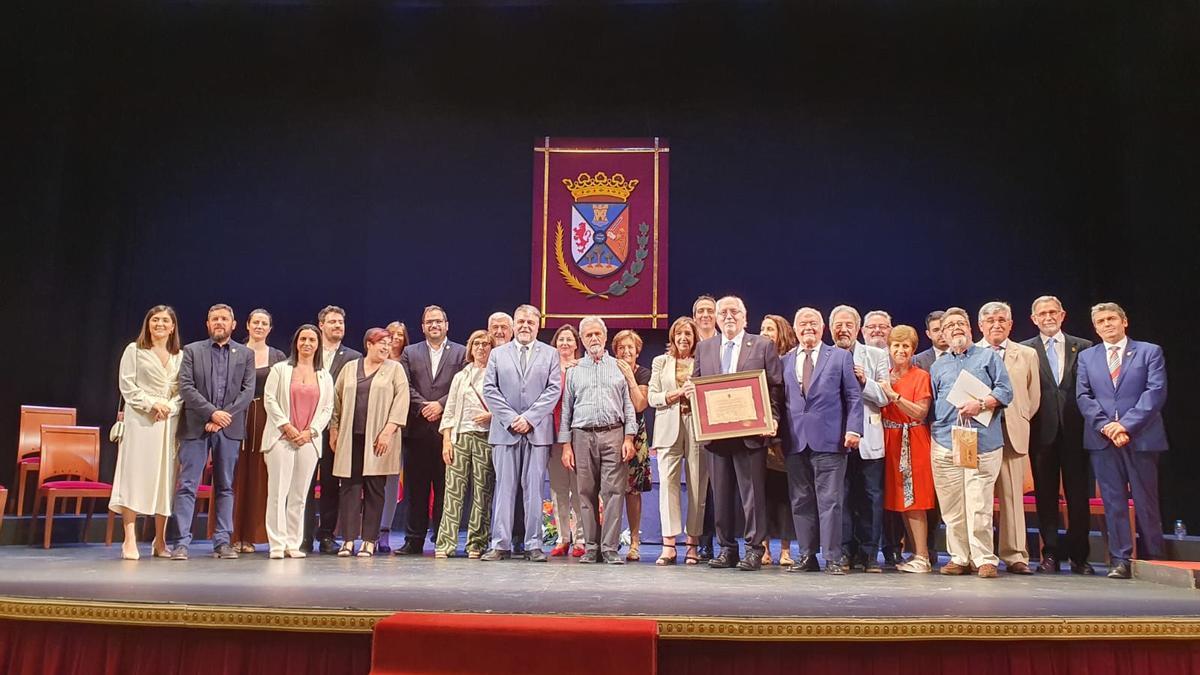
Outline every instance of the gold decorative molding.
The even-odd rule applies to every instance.
[[[629,618],[656,621],[660,640],[809,641],[1013,640],[1200,640],[1200,617],[1135,617],[896,619],[799,618],[795,619],[623,616],[593,618]],[[0,597],[0,619],[104,624],[333,633],[371,633],[377,623],[395,612],[321,609],[289,609],[90,601]]]
[[[933,619],[856,619],[834,618],[776,619],[659,618],[658,632],[660,639],[679,640],[831,641],[992,640],[1061,640],[1084,639],[1124,640],[1141,639],[1200,639],[1200,617],[1182,617],[979,618]]]
[[[87,601],[0,597],[0,618],[6,619],[126,625],[156,625],[160,626],[335,633],[371,633],[378,621],[394,613],[386,611],[356,611],[321,609],[289,609]]]

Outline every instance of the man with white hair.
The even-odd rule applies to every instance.
[[[849,451],[844,481],[842,531],[844,567],[851,568],[857,566],[870,573],[883,571],[877,558],[883,529],[884,439],[881,408],[890,402],[878,383],[889,377],[889,359],[886,350],[857,342],[861,321],[858,311],[849,305],[840,305],[830,312],[829,325],[835,346],[852,354],[854,375],[861,390],[863,412],[863,434],[856,452]]]
[[[513,317],[506,312],[498,311],[489,316],[487,324],[487,332],[493,338],[494,342],[493,348],[498,347],[512,340],[514,332],[513,329]]]
[[[480,558],[486,562],[510,558],[512,551],[512,525],[518,484],[524,494],[525,558],[535,562],[544,562],[548,559],[542,549],[542,522],[541,493],[547,467],[549,450],[555,436],[553,410],[559,399],[562,381],[558,354],[556,349],[536,339],[541,316],[538,308],[525,304],[515,310],[515,340],[492,350],[484,375],[483,396],[492,416],[489,433],[496,479],[493,507],[492,548]]]
[[[942,315],[942,329],[951,352],[934,362],[930,372],[935,411],[932,429],[931,459],[935,489],[946,529],[947,547],[951,560],[940,569],[944,575],[964,575],[975,569],[981,578],[996,578],[999,559],[994,553],[993,536],[994,489],[1003,456],[1004,436],[999,411],[1012,401],[1012,387],[1002,359],[996,352],[973,344],[969,316],[963,308],[951,307]],[[952,451],[952,428],[961,423],[977,431],[978,466],[974,468],[956,465]],[[969,400],[957,406],[947,400],[962,372],[969,373],[991,390],[986,396]],[[992,411],[993,415],[986,426],[976,419],[984,411]]]
[[[890,334],[893,326],[890,314],[886,311],[877,309],[867,312],[863,319],[862,331],[865,344],[882,350],[887,351]]]
[[[563,445],[561,462],[565,468],[576,472],[586,548],[579,563],[623,564],[625,560],[618,554],[624,498],[628,483],[628,462],[636,452],[633,441],[638,425],[627,381],[616,359],[606,352],[607,328],[601,317],[589,316],[580,320],[579,331],[586,354],[567,374],[563,391],[558,440]],[[606,515],[601,533],[600,503]]]
[[[712,568],[734,568],[749,571],[761,570],[767,531],[767,512],[765,490],[767,448],[774,431],[766,436],[756,435],[709,441],[702,445],[710,454],[710,474],[714,503],[715,531],[722,551],[708,563]],[[716,302],[716,318],[721,332],[697,345],[693,378],[712,375],[758,370],[765,370],[770,408],[776,424],[780,418],[782,377],[779,357],[772,340],[746,333],[747,312],[744,302],[736,296],[724,296]],[[736,534],[736,514],[739,507],[744,515],[746,555],[741,559]],[[694,401],[695,387],[690,379],[684,387],[685,394]]]
[[[858,449],[863,431],[863,410],[860,384],[854,375],[853,358],[849,353],[820,342],[825,328],[820,313],[811,308],[802,308],[796,312],[793,322],[800,345],[782,358],[785,421],[784,447],[792,512],[800,555],[790,572],[819,571],[816,555],[819,547],[826,560],[825,573],[841,576],[849,571],[842,562],[843,512],[847,455]]]
[[[999,502],[999,557],[1005,564],[1006,572],[1017,574],[1030,574],[1023,496],[1026,476],[1031,475],[1028,461],[1030,422],[1040,405],[1041,387],[1039,382],[1037,353],[1030,347],[1008,340],[1013,325],[1011,308],[1007,303],[992,301],[982,306],[978,313],[979,327],[983,336],[977,346],[995,351],[1002,358],[1013,389],[1013,399],[1002,412],[1004,444],[996,491]]]

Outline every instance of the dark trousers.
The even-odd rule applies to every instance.
[[[713,490],[710,477],[705,489],[705,511],[703,523],[703,532],[698,543],[711,549],[715,532],[715,509],[713,501]]]
[[[233,480],[242,441],[228,438],[223,431],[203,434],[199,439],[182,440],[178,449],[179,470],[172,510],[176,536],[171,545],[190,546],[192,539],[192,525],[197,489],[200,483],[211,452],[213,466],[212,481],[216,519],[212,540],[213,547],[229,543],[233,524]]]
[[[330,451],[328,432],[321,432],[325,450],[321,455],[306,502],[304,537],[305,545],[310,544],[315,534],[316,539],[333,538],[338,521],[339,503],[339,479],[333,475],[333,468],[335,453]],[[320,495],[317,499],[318,486]]]
[[[876,560],[883,531],[883,475],[885,468],[885,459],[862,459],[858,451],[852,451],[848,454],[843,489],[843,521],[842,532],[843,554],[870,561]]]
[[[1158,480],[1158,464],[1160,452],[1132,452],[1128,447],[1116,448],[1110,445],[1108,449],[1089,452],[1104,505],[1109,548],[1113,564],[1132,559],[1132,541],[1129,524],[1128,499],[1132,496],[1136,509],[1136,526],[1141,539],[1138,558],[1150,560],[1164,558],[1165,546],[1159,505]]]
[[[379,536],[387,475],[363,476],[363,453],[369,451],[363,434],[353,434],[351,451],[354,459],[350,478],[339,478],[338,509],[340,520],[340,529],[344,540],[348,542],[361,538],[364,542],[375,542]]]
[[[1089,550],[1089,477],[1087,452],[1082,448],[1078,438],[1065,440],[1061,427],[1053,442],[1047,445],[1035,445],[1030,452],[1035,488],[1038,524],[1043,543],[1042,556],[1051,556],[1059,560],[1068,559],[1077,564],[1086,564]],[[1067,509],[1067,530],[1064,543],[1060,544],[1058,510],[1060,476]]]
[[[838,562],[842,555],[842,506],[847,457],[846,453],[818,453],[806,448],[803,452],[786,456],[793,516],[800,555],[815,555],[819,547],[827,561]]]
[[[737,510],[741,508],[745,521],[744,536],[748,549],[763,553],[767,529],[767,512],[765,488],[766,460],[767,449],[739,450],[728,455],[709,453],[710,473],[714,506],[714,521],[716,537],[721,548],[738,552],[736,521]]]
[[[423,434],[413,434],[407,441],[404,450],[404,500],[407,504],[406,535],[408,540],[422,546],[423,540],[430,530],[436,535],[442,514],[445,488],[445,466],[442,456],[442,437],[433,438]],[[433,491],[432,519],[430,515],[430,494]]]

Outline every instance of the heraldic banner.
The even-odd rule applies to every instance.
[[[667,274],[669,147],[664,138],[612,139],[543,138],[534,146],[531,303],[541,309],[544,327],[554,328],[589,315],[602,316],[610,328],[667,328]]]

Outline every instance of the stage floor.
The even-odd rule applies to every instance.
[[[833,577],[821,573],[789,574],[777,566],[757,572],[683,566],[655,567],[658,547],[644,546],[643,561],[622,566],[584,565],[562,557],[541,565],[518,560],[489,563],[463,558],[436,561],[430,552],[420,558],[388,555],[362,559],[312,554],[308,559],[269,560],[264,552],[224,561],[207,557],[207,544],[192,547],[193,558],[185,562],[149,558],[144,545],[141,561],[119,560],[120,546],[80,545],[44,549],[21,546],[0,546],[0,595],[10,599],[55,600],[79,603],[126,603],[237,608],[379,613],[402,611],[516,613],[733,619],[949,619],[968,617],[986,619],[1113,618],[1200,619],[1200,593],[1137,580],[1109,580],[1102,575],[1085,577],[1068,574],[1020,576],[1003,574],[997,579],[890,573]]]

